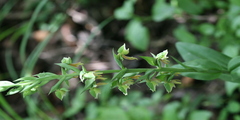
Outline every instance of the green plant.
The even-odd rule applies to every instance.
[[[119,70],[103,70],[87,71],[84,66],[81,62],[76,63],[72,63],[71,58],[63,58],[61,62],[55,64],[61,67],[62,74],[58,75],[48,72],[36,74],[36,75],[28,77],[23,77],[18,79],[13,82],[7,81],[0,81],[1,83],[0,90],[3,91],[10,89],[7,94],[8,95],[15,94],[19,92],[23,94],[24,97],[35,93],[38,89],[40,87],[52,80],[58,79],[58,81],[51,89],[49,93],[55,92],[56,96],[60,99],[63,99],[64,95],[68,92],[67,88],[62,86],[63,82],[68,85],[68,80],[74,77],[79,77],[81,82],[86,83],[82,91],[83,92],[88,90],[93,97],[97,98],[101,92],[99,87],[106,84],[111,84],[112,88],[116,87],[125,95],[127,95],[127,91],[131,85],[145,82],[151,91],[155,91],[157,86],[161,83],[163,84],[167,92],[171,92],[175,84],[179,84],[182,83],[178,80],[174,79],[174,76],[178,74],[201,80],[212,80],[218,78],[227,81],[235,82],[239,82],[239,75],[240,77],[239,68],[239,61],[240,57],[231,58],[223,54],[208,48],[201,46],[193,44],[179,42],[181,43],[177,43],[177,48],[179,52],[183,58],[186,62],[182,63],[173,57],[172,58],[180,64],[175,65],[168,67],[168,51],[166,50],[156,55],[152,54],[152,57],[146,56],[139,56],[152,66],[156,68],[142,68],[130,69],[126,68],[123,64],[123,60],[138,60],[134,57],[125,56],[129,54],[129,49],[126,49],[125,44],[120,47],[117,51],[117,55],[113,50],[113,56],[116,62],[121,69]],[[103,76],[110,73],[117,73],[109,80]],[[80,70],[76,67],[82,66],[82,70]],[[74,71],[70,73],[69,71]]]

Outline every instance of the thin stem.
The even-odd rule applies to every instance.
[[[23,64],[26,58],[26,47],[28,39],[32,31],[32,27],[38,16],[37,16],[43,7],[48,1],[49,0],[44,0],[40,2],[40,3],[35,10],[29,22],[27,30],[24,35],[23,38],[23,39],[20,46],[20,59]]]
[[[196,72],[196,70],[192,69],[187,69],[173,68],[138,68],[134,69],[127,69],[126,73],[142,72],[145,72],[149,70],[153,70],[157,72],[163,72],[167,71],[172,72]],[[102,70],[104,71],[99,71],[97,72],[102,72],[103,74],[112,73],[120,72],[122,70]]]

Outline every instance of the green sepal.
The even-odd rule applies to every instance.
[[[148,87],[152,92],[156,91],[156,87],[158,84],[158,82],[153,80],[148,80],[147,79],[146,84]]]
[[[156,61],[156,59],[152,57],[144,56],[139,56],[142,58],[146,61],[147,61],[149,65],[153,66],[157,66]]]
[[[124,68],[124,67],[121,60],[119,56],[115,54],[114,50],[113,48],[112,52],[114,59],[117,64],[121,69]]]
[[[176,86],[172,83],[164,83],[164,86],[167,92],[170,93],[172,91],[173,87],[174,87]]]
[[[61,101],[63,98],[69,90],[65,88],[59,88],[61,89],[57,89],[55,92],[56,97],[60,99]]]
[[[99,94],[101,93],[99,88],[94,88],[96,87],[92,88],[89,90],[89,92],[95,99],[97,99]]]
[[[129,89],[129,86],[127,85],[118,85],[118,89],[125,95],[129,94],[127,93],[127,89]]]
[[[129,53],[129,49],[126,49],[125,43],[124,45],[123,45],[117,50],[118,54],[125,55],[127,55]]]

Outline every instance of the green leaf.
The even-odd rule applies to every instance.
[[[93,119],[94,120],[133,120],[131,119],[130,119],[126,111],[123,109],[117,106],[100,106],[102,107],[97,107],[98,111],[97,118]]]
[[[146,61],[148,62],[148,64],[152,66],[156,66],[156,59],[152,57],[144,56],[139,56],[142,58]]]
[[[240,83],[240,81],[239,76],[232,74],[222,74],[218,77],[222,80],[231,82]]]
[[[147,50],[149,43],[149,32],[147,28],[142,25],[141,21],[137,19],[134,19],[132,20],[128,23],[126,28],[125,35],[126,39],[129,41],[132,46],[139,50],[143,51]]]
[[[143,106],[135,106],[137,107],[133,106],[135,107],[131,107],[129,111],[127,112],[129,115],[131,119],[132,120],[153,120],[153,116],[152,111],[151,111],[147,109]]]
[[[85,93],[81,94],[83,89],[82,87],[78,87],[76,91],[75,95],[72,95],[75,97],[71,99],[71,103],[70,106],[67,107],[63,114],[64,119],[65,118],[68,118],[73,116],[81,111],[81,109],[83,109],[86,104],[86,95]]]
[[[23,77],[21,78],[20,78],[16,80],[15,81],[15,82],[20,81],[33,81],[37,79],[36,77]]]
[[[213,35],[214,31],[215,30],[214,25],[208,23],[204,23],[199,26],[199,31],[204,35]]]
[[[116,73],[112,79],[112,81],[118,80],[122,78],[125,74],[127,70],[126,67],[124,70],[123,68],[120,72]]]
[[[235,83],[226,81],[225,83],[225,87],[227,95],[230,96],[231,96],[234,91],[235,90],[240,87],[240,84],[239,83]]]
[[[152,92],[156,91],[156,86],[158,85],[157,81],[148,80],[147,79],[146,84],[148,87]]]
[[[127,93],[127,89],[129,89],[129,86],[127,85],[118,85],[118,89],[125,95],[129,94]]]
[[[227,109],[230,113],[235,113],[235,114],[239,112],[240,110],[240,106],[239,102],[235,101],[236,100],[232,100],[228,102]]]
[[[72,70],[77,73],[79,73],[81,71],[77,68],[72,66],[65,63],[54,63],[57,65],[67,69]]]
[[[172,83],[164,83],[164,86],[167,92],[170,93],[171,92],[173,87],[174,87],[174,84]]]
[[[0,81],[0,87],[7,87],[11,86],[11,87],[15,85],[15,84],[9,81]]]
[[[238,0],[230,0],[230,3],[234,5],[240,6],[240,1]]]
[[[238,68],[239,66],[240,68],[240,56],[238,56],[233,58],[229,61],[228,65],[228,69],[229,71],[233,71],[233,70]]]
[[[10,89],[7,94],[7,95],[11,95],[15,94],[19,92],[24,88],[20,86],[20,87]]]
[[[239,77],[240,79],[240,63],[239,59],[240,61],[240,56],[236,57],[230,60],[228,64],[228,70],[232,73],[230,74],[235,75]]]
[[[160,120],[180,120],[178,118],[179,112],[178,114],[178,110],[181,105],[179,102],[175,101],[176,102],[171,102],[165,105],[167,106],[164,106],[163,111],[162,115],[163,113],[163,118]]]
[[[44,73],[39,73],[33,76],[36,76],[40,78],[44,77],[48,77],[51,76],[56,75],[56,74],[48,72],[42,72]]]
[[[182,9],[186,12],[190,14],[198,14],[202,12],[202,8],[191,0],[178,0],[178,4],[181,9]]]
[[[229,45],[225,45],[225,47],[224,47],[222,52],[226,55],[230,57],[237,57],[239,55],[240,47],[238,44],[227,44]]]
[[[197,59],[204,59],[208,61],[210,61],[217,64],[225,69],[227,69],[227,65],[230,60],[231,59],[227,56],[221,53],[206,47],[200,46],[195,44],[179,42],[176,45],[178,51],[182,57],[185,61],[191,61]]]
[[[213,80],[219,78],[219,75],[220,77],[221,73],[213,73],[199,72],[183,72],[185,73],[181,73],[181,75],[192,78],[199,80]]]
[[[90,94],[96,99],[97,99],[99,94],[101,93],[99,88],[91,88],[89,91]]]
[[[191,33],[188,31],[187,30],[185,27],[178,27],[178,28],[174,30],[174,35],[179,41],[183,42],[196,43],[197,41],[196,37]]]
[[[51,89],[49,93],[49,94],[57,90],[57,88],[58,90],[60,86],[63,82],[64,81],[67,79],[64,77],[62,77]]]
[[[61,89],[56,90],[55,94],[61,101],[63,98],[69,90],[65,88],[61,88]]]
[[[182,63],[185,66],[175,65],[172,67],[179,68],[185,68],[185,67],[194,69],[195,70],[197,71],[195,72],[182,72],[181,75],[193,78],[199,80],[211,80],[219,78],[222,73],[223,68],[217,64],[210,61],[209,61],[202,59],[198,59],[194,60]],[[209,72],[206,72],[207,70]],[[203,72],[204,70],[205,72]]]
[[[189,120],[210,120],[210,119],[212,115],[213,114],[209,111],[203,110],[198,110],[191,112],[189,116]]]
[[[115,54],[114,50],[112,50],[112,53],[115,61],[118,65],[120,68],[124,68],[124,67],[118,55]]]
[[[118,8],[114,11],[114,15],[116,19],[121,20],[127,20],[131,18],[132,18],[132,17],[134,14],[134,3],[137,1],[135,0],[125,0],[122,7]]]
[[[159,22],[164,20],[170,17],[174,14],[174,7],[171,6],[164,1],[166,0],[156,0],[155,3],[154,5],[153,3],[152,11],[152,15],[153,19],[155,22]]]

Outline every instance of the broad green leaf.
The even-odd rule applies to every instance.
[[[209,111],[203,110],[195,110],[197,111],[192,111],[189,116],[189,120],[210,120],[210,119],[212,115],[213,114]]]
[[[214,25],[208,23],[204,23],[199,26],[199,31],[204,35],[213,35],[214,31],[215,30]]]
[[[123,4],[124,5],[120,7],[115,10],[114,13],[115,18],[119,20],[127,20],[131,18],[132,18],[132,17],[134,14],[134,2],[135,4],[136,0],[125,0]]]
[[[230,60],[228,64],[228,70],[232,73],[230,74],[235,75],[239,77],[240,79],[240,56],[239,56],[237,57],[236,57]]]
[[[225,83],[225,87],[227,95],[230,96],[231,96],[235,89],[236,90],[238,88],[240,88],[240,84],[239,83],[235,83],[226,81]]]
[[[179,41],[183,42],[196,43],[197,41],[196,37],[184,27],[178,27],[178,28],[174,30],[174,35]]]
[[[55,94],[61,101],[63,98],[69,90],[65,88],[60,88],[62,89],[59,89],[55,91]]]
[[[240,83],[240,81],[239,76],[232,74],[222,74],[218,77],[222,80],[231,82]]]
[[[221,73],[209,73],[203,72],[205,73],[201,72],[183,72],[185,73],[181,73],[181,75],[192,78],[199,80],[213,80],[219,78],[219,75],[220,77]]]
[[[229,44],[225,46],[222,51],[223,53],[224,54],[230,57],[237,57],[239,55],[240,47],[238,44]]]
[[[20,86],[20,87],[10,89],[7,94],[7,95],[11,95],[15,94],[19,92],[24,88]]]
[[[132,120],[153,120],[153,116],[152,111],[149,110],[142,106],[137,106],[135,107],[131,107],[129,111],[127,112],[131,119]]]
[[[240,67],[240,56],[238,56],[233,58],[229,61],[228,66],[228,70],[231,71],[239,67]]]
[[[129,41],[132,46],[139,50],[143,51],[147,50],[149,43],[149,32],[147,28],[142,25],[141,21],[137,19],[134,19],[132,20],[128,23],[126,28],[125,35],[126,39]]]
[[[227,65],[230,59],[229,57],[221,53],[206,47],[200,46],[195,44],[179,42],[176,45],[178,51],[182,57],[185,61],[191,61],[197,59],[204,59],[208,61],[210,61],[219,65],[225,69],[227,69]]]
[[[152,16],[154,21],[159,22],[164,20],[170,17],[174,14],[174,7],[171,6],[164,1],[166,0],[156,0],[155,3],[154,5],[153,3],[152,12]]]
[[[99,88],[91,88],[89,91],[90,94],[96,99],[97,99],[99,94],[101,93]]]
[[[240,1],[238,0],[230,0],[230,3],[234,5],[240,6]]]
[[[230,113],[239,113],[240,109],[240,105],[238,101],[232,100],[228,102],[227,109]]]
[[[178,115],[178,110],[181,105],[179,102],[171,102],[167,104],[166,104],[164,108],[163,107],[163,112],[162,115],[163,113],[163,118],[160,120],[179,120]]]
[[[193,0],[178,0],[178,4],[180,8],[184,10],[186,12],[190,14],[198,14],[202,12],[202,8],[198,5],[196,3],[195,4]]]
[[[184,27],[178,27],[178,28],[174,30],[174,35],[179,41],[183,42],[196,43],[197,41],[196,37],[191,33]]]
[[[146,61],[148,62],[148,64],[152,66],[156,66],[156,59],[152,57],[144,56],[139,56],[142,58]]]
[[[182,72],[181,75],[189,77],[200,80],[211,80],[219,78],[220,74],[221,75],[223,68],[217,64],[210,61],[209,61],[202,59],[198,59],[194,60],[182,63],[185,66],[179,65],[175,65],[171,67],[178,68],[184,68],[184,66],[188,68],[192,68],[198,72]],[[201,71],[206,71],[204,72]]]
[[[228,116],[228,112],[226,108],[223,108],[220,112],[218,117],[217,120],[227,120]]]
[[[98,111],[98,115],[96,120],[131,120],[126,111],[120,107],[114,106],[103,106],[101,107],[97,107]]]

